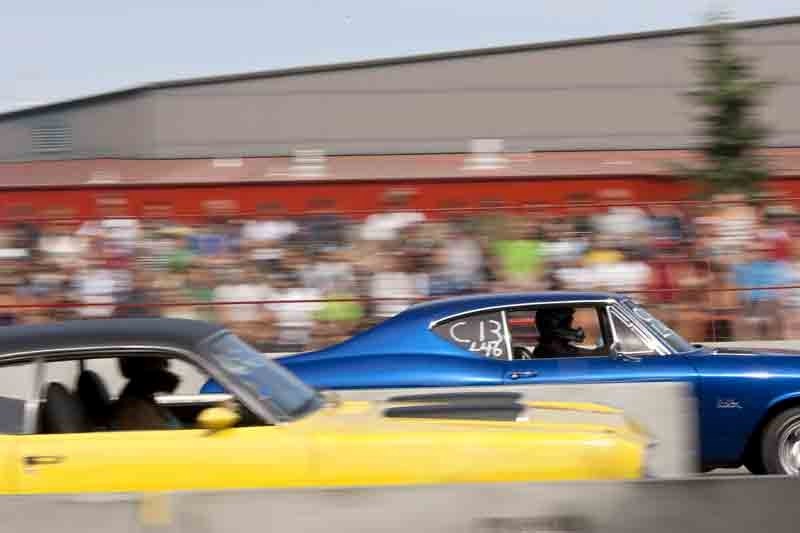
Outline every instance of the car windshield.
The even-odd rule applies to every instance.
[[[677,352],[686,352],[695,349],[692,345],[673,330],[652,315],[638,303],[633,300],[625,299],[623,302],[650,330],[655,335]]]
[[[294,419],[317,408],[323,402],[317,391],[307,385],[288,370],[267,358],[261,353],[231,333],[222,336],[209,343],[206,349],[207,353],[222,365],[224,369],[238,378],[248,386],[255,390],[272,411],[280,411],[276,415],[282,419]]]

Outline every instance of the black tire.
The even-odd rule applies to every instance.
[[[788,448],[787,433],[793,433],[800,428],[800,407],[793,407],[779,413],[768,423],[763,432],[761,443],[761,460],[766,474],[789,475],[800,475],[800,464],[793,471],[789,470],[784,466],[785,462],[781,460],[781,448]]]

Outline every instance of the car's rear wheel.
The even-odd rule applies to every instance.
[[[771,420],[766,427],[762,438],[761,455],[765,473],[783,475],[800,476],[800,406],[786,410],[780,413]]]

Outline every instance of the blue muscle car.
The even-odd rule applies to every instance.
[[[322,350],[284,357],[278,360],[313,387],[328,389],[491,386],[504,384],[680,381],[692,383],[699,407],[702,466],[706,469],[746,465],[750,472],[800,475],[800,354],[711,349],[690,344],[628,297],[611,294],[550,292],[544,293],[485,295],[448,299],[417,305],[342,343]],[[556,308],[572,308],[576,325],[582,326],[578,352],[560,353],[556,348],[541,349],[536,314]],[[201,392],[219,392],[217,384],[208,382]]]

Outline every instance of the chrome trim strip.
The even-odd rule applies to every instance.
[[[29,391],[30,396],[25,398],[22,433],[25,434],[35,434],[37,430],[39,417],[39,412],[42,402],[41,396],[44,383],[45,372],[44,371],[44,362],[41,358],[33,361],[34,368],[30,369],[34,372],[33,389]]]
[[[664,355],[660,350],[659,346],[654,337],[645,335],[640,326],[618,311],[616,307],[612,305],[607,308],[615,342],[619,340],[614,322],[614,315],[627,327],[630,327],[631,330],[649,350],[636,352],[624,351],[620,351],[621,354],[632,355],[649,355],[653,353]],[[626,323],[628,321],[630,325]]]
[[[617,302],[618,307],[627,315],[631,317],[640,327],[654,337],[660,345],[664,347],[665,354],[677,354],[681,353],[664,340],[661,337],[656,328],[648,324],[631,309],[628,305],[624,303],[626,300],[631,303],[635,304],[636,306],[644,308],[643,306],[631,298],[627,297]],[[676,331],[675,335],[680,336]]]
[[[611,316],[611,311],[613,306],[608,305],[603,309],[605,309],[606,315],[608,319],[609,326],[611,330],[612,336],[612,344],[619,340],[619,336],[616,329],[614,322]]]
[[[632,320],[617,308],[613,306],[609,306],[608,309],[609,316],[612,321],[616,320],[620,321],[622,325],[630,330],[645,347],[647,351],[632,352],[630,351],[620,351],[621,354],[634,355],[640,355],[658,353],[657,347],[652,339],[646,337]],[[619,340],[618,336],[615,340]]]
[[[613,314],[619,316],[620,320],[630,322],[631,331],[651,350],[659,355],[669,355],[669,350],[662,345],[660,341],[637,321],[627,313],[621,312],[625,310],[619,305],[611,305],[607,307],[609,316]],[[651,352],[619,352],[628,355],[645,355]],[[613,320],[611,322],[613,328]],[[616,336],[616,328],[614,332]]]
[[[631,312],[618,302],[610,307],[612,307],[619,313],[628,318],[638,329],[655,343],[656,351],[663,356],[669,355],[676,352],[668,345],[651,332],[649,328],[642,324],[642,321]]]
[[[513,358],[512,348],[510,335],[508,327],[507,316],[507,311],[504,309],[501,313],[501,318],[502,316],[504,334],[507,353],[507,360],[511,361]]]
[[[157,395],[155,399],[158,404],[173,405],[184,405],[201,403],[204,404],[222,403],[220,402],[230,401],[235,399],[234,395],[223,393],[207,394],[165,395]]]
[[[40,355],[46,356],[55,354],[87,353],[101,352],[110,350],[121,351],[158,351],[162,352],[166,351],[170,352],[186,354],[192,354],[194,353],[178,348],[170,347],[166,347],[158,345],[118,345],[111,344],[107,345],[90,345],[78,347],[62,348],[52,348],[5,353],[0,360],[0,366],[13,361],[33,359]]]
[[[600,298],[596,299],[572,300],[544,302],[532,302],[511,304],[482,307],[456,313],[430,321],[428,327],[429,330],[444,322],[464,316],[485,312],[498,310],[515,310],[519,308],[537,307],[556,306],[578,304],[612,304],[617,301],[612,298]]]

